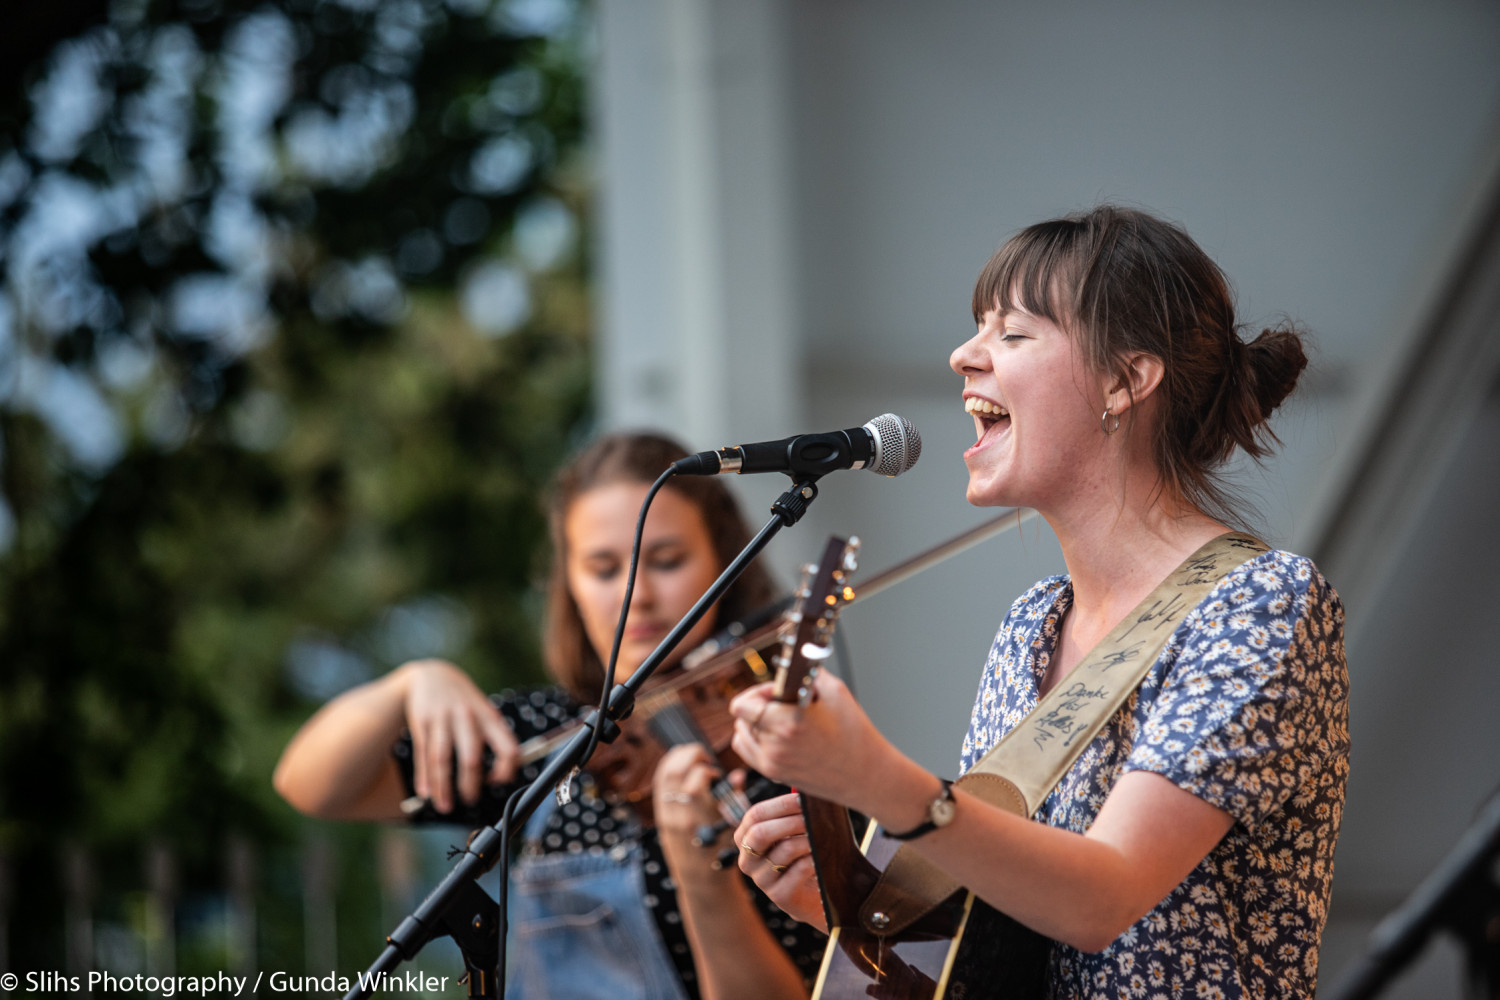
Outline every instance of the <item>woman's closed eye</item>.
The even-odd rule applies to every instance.
[[[623,567],[621,561],[611,558],[592,558],[584,562],[584,571],[591,577],[602,582],[611,580],[620,574]]]
[[[647,552],[640,561],[641,568],[659,572],[670,572],[682,568],[688,560],[688,554],[685,550],[675,547],[668,550],[655,550]],[[622,560],[610,557],[594,557],[585,560],[583,567],[586,573],[595,580],[602,582],[610,581],[621,575],[627,563]]]
[[[671,550],[664,552],[653,552],[648,556],[647,565],[653,570],[663,572],[669,572],[680,568],[686,563],[688,556],[685,550]]]

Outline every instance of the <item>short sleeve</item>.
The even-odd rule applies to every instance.
[[[1251,827],[1263,821],[1292,796],[1315,796],[1329,783],[1326,776],[1348,765],[1347,680],[1343,643],[1343,610],[1339,597],[1308,558],[1274,550],[1252,560],[1221,583],[1182,623],[1162,658],[1173,657],[1160,681],[1161,688],[1142,724],[1124,769],[1156,772]]]

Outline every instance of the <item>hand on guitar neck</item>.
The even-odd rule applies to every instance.
[[[925,807],[936,792],[936,778],[886,740],[840,680],[820,668],[830,654],[833,632],[842,607],[856,598],[848,576],[855,569],[859,540],[830,537],[818,565],[806,565],[795,604],[781,632],[781,650],[775,660],[776,680],[744,690],[729,704],[734,723],[733,749],[750,767],[805,794],[848,806],[887,825],[888,829],[909,829],[923,820]]]
[[[759,685],[740,694],[730,705],[736,721],[732,747],[754,769],[810,795],[832,800],[878,820],[889,829],[907,830],[925,820],[925,807],[940,790],[935,776],[900,751],[883,736],[839,679],[823,671],[812,683],[811,698],[806,706],[776,702],[770,684]]]

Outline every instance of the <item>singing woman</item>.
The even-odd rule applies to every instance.
[[[751,765],[785,783],[865,812],[981,900],[1053,940],[1047,980],[1050,997],[1304,998],[1313,996],[1344,796],[1349,748],[1342,609],[1338,596],[1311,561],[1273,548],[1227,574],[1178,625],[1136,691],[1083,751],[1031,819],[1015,815],[949,785],[896,749],[836,679],[824,673],[806,709],[775,702],[763,686],[737,698],[735,748]],[[959,762],[963,772],[1008,733],[1189,555],[1242,522],[1220,473],[1236,450],[1261,458],[1274,440],[1267,423],[1307,363],[1299,333],[1287,324],[1244,338],[1224,274],[1182,229],[1139,211],[1103,207],[1028,227],[1006,243],[982,269],[972,298],[975,333],[950,356],[976,440],[964,453],[971,504],[1036,508],[1060,540],[1065,572],[1039,581],[1009,605],[985,663]],[[756,805],[737,832],[744,870],[790,913],[821,925],[817,888],[794,796]]]

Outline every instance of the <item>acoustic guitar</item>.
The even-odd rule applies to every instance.
[[[870,823],[861,842],[856,837],[848,810],[842,805],[803,794],[801,800],[831,936],[814,990],[814,1000],[875,997],[885,1000],[981,1000],[1031,1000],[1043,996],[1050,942],[961,889],[921,919],[897,933],[880,933],[880,913],[861,921],[860,910],[899,844]],[[831,652],[830,644],[841,608],[856,597],[848,577],[857,567],[858,539],[830,538],[818,565],[805,568],[795,607],[784,622],[781,649],[774,661],[776,700],[805,706],[812,700],[814,679]]]

